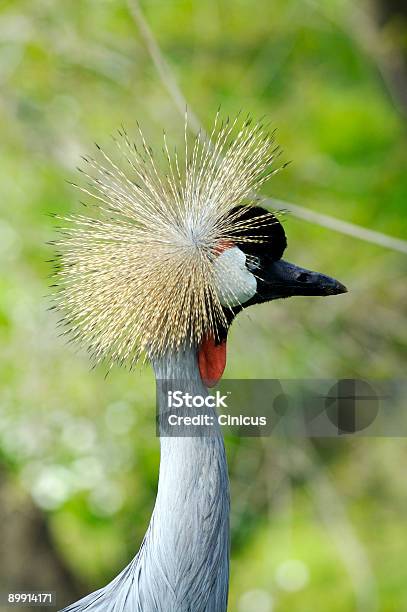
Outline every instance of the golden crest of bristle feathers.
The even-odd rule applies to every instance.
[[[274,171],[271,166],[278,150],[266,128],[247,119],[220,121],[218,114],[210,136],[198,134],[190,144],[185,125],[185,150],[182,156],[171,152],[164,133],[163,152],[164,172],[140,129],[135,145],[123,129],[115,140],[119,156],[119,162],[97,146],[96,157],[84,157],[83,182],[77,186],[87,197],[85,213],[62,217],[63,225],[55,242],[57,261],[55,300],[68,333],[89,351],[95,362],[104,360],[133,366],[142,354],[160,356],[187,344],[198,345],[205,335],[216,334],[217,326],[225,323],[225,305],[220,302],[214,265],[220,243],[250,241],[250,228],[262,223],[260,218],[250,221],[241,219],[242,209],[234,212],[235,206],[249,203],[254,192]]]

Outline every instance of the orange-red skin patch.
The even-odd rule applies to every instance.
[[[216,385],[220,379],[226,366],[226,340],[223,340],[220,344],[216,344],[213,335],[204,339],[202,342],[198,352],[198,361],[199,369],[202,380],[205,385],[210,388]]]
[[[222,239],[217,242],[217,243],[213,251],[217,254],[215,255],[220,255],[226,250],[235,246],[235,244],[232,240],[226,239]]]

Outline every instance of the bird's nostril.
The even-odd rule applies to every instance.
[[[301,272],[297,278],[297,281],[300,282],[306,282],[308,281],[310,277],[308,273],[304,272]]]

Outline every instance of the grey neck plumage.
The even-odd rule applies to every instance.
[[[139,552],[125,569],[108,585],[65,609],[70,612],[78,611],[98,612],[225,612],[227,607],[229,568],[229,489],[226,458],[222,435],[218,429],[212,428],[211,435],[201,435],[194,437],[161,437],[161,456],[158,491],[152,518]],[[208,394],[200,378],[195,348],[187,348],[169,356],[153,361],[157,382],[158,403],[161,413],[167,410],[167,391],[178,388],[181,380],[185,390],[202,395]]]

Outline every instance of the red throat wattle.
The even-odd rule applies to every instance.
[[[198,351],[198,362],[201,378],[206,387],[214,387],[219,381],[223,374],[226,364],[226,339],[217,344],[213,335],[208,335],[203,340]],[[235,246],[233,241],[226,239],[222,239],[217,243],[215,250],[215,255],[220,255],[226,250]]]
[[[213,336],[207,336],[202,342],[198,352],[198,362],[200,374],[203,382],[207,387],[212,387],[216,385],[220,379],[224,371],[226,364],[226,339],[217,344],[216,344]]]

